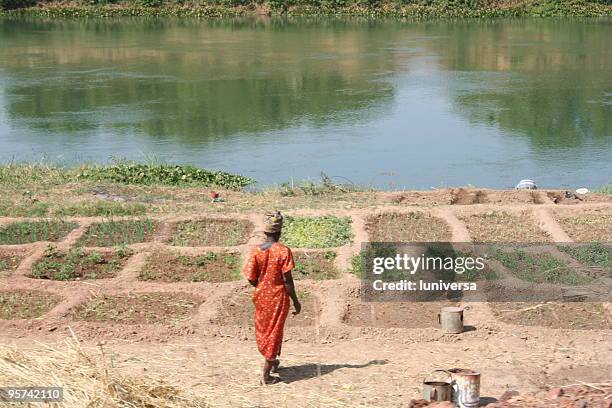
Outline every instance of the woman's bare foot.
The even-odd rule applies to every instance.
[[[278,383],[281,381],[279,377],[276,377],[268,375],[267,376],[263,375],[260,381],[260,385],[270,385]]]
[[[278,373],[279,365],[280,367],[280,360],[276,358],[272,364],[271,372],[274,373]]]

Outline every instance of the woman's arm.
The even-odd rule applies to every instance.
[[[284,279],[284,283],[285,289],[292,300],[295,311],[293,313],[295,316],[301,312],[301,305],[297,296],[295,290],[294,282],[290,271],[283,274]]]

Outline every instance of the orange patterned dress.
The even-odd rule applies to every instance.
[[[267,249],[255,248],[252,253],[248,262],[243,269],[243,273],[248,280],[252,281],[257,280],[257,284],[253,296],[256,343],[261,354],[268,360],[273,360],[280,355],[285,321],[288,315],[290,298],[286,291],[284,284],[283,274],[291,271],[294,267],[292,252],[289,248],[279,243],[275,243]]]

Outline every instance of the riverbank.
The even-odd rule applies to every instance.
[[[237,1],[220,4],[213,2],[191,3],[175,2],[171,3],[154,0],[147,0],[135,2],[106,2],[95,5],[85,4],[78,2],[49,2],[37,4],[28,0],[0,0],[0,4],[5,10],[0,10],[0,16],[24,16],[54,18],[136,17],[181,17],[202,18],[279,15],[298,16],[342,16],[407,18],[412,19],[457,18],[537,17],[561,17],[565,16],[586,17],[612,16],[612,6],[596,2],[576,0],[557,1],[547,0],[503,1],[481,2],[481,5],[465,6],[463,2],[434,1],[427,5],[398,2],[370,0],[362,1],[293,1],[271,0],[264,2],[247,2]]]
[[[252,323],[251,288],[234,272],[243,264],[252,246],[259,242],[263,211],[280,208],[287,217],[282,240],[293,248],[297,261],[294,275],[304,309],[287,321],[278,389],[286,396],[280,406],[380,407],[417,406],[424,376],[441,367],[462,367],[477,370],[482,376],[481,396],[487,401],[511,399],[512,407],[576,406],[574,398],[596,407],[609,392],[609,340],[612,329],[608,305],[597,302],[539,302],[534,304],[461,301],[415,302],[365,302],[360,296],[362,284],[354,267],[364,242],[609,242],[612,196],[601,194],[565,199],[562,191],[508,191],[465,188],[395,192],[357,191],[323,182],[306,188],[290,186],[254,192],[210,187],[204,179],[186,177],[183,166],[174,172],[138,168],[135,172],[101,168],[60,169],[51,167],[17,165],[0,167],[0,258],[0,378],[16,378],[24,387],[44,384],[44,373],[54,371],[64,386],[64,407],[77,408],[104,390],[116,406],[146,402],[150,407],[209,407],[275,406],[280,404],[267,388],[258,386],[261,358],[256,349]],[[442,306],[466,306],[466,332],[451,335],[440,329],[436,317]],[[564,262],[610,262],[599,256],[603,247],[590,245],[586,251],[563,256]],[[588,384],[601,394],[575,396],[569,387],[552,402],[546,390],[578,383]],[[213,202],[209,194],[215,188],[224,201]],[[591,267],[585,270],[600,276],[602,268]],[[79,339],[67,348],[65,338]]]
[[[127,162],[108,166],[84,166],[73,168],[18,164],[0,166],[0,187],[4,191],[0,201],[0,217],[129,216],[143,216],[149,214],[168,214],[179,215],[202,212],[217,213],[304,209],[364,209],[392,205],[433,207],[451,205],[493,204],[497,205],[552,204],[583,204],[612,203],[611,189],[609,185],[578,198],[564,198],[564,190],[509,191],[467,187],[444,188],[421,191],[380,191],[368,187],[335,183],[324,176],[320,182],[287,183],[271,186],[258,186],[249,178],[229,173],[205,170],[189,166],[157,164],[138,164]],[[220,193],[221,201],[211,202],[211,190]]]

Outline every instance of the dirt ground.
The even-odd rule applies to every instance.
[[[33,265],[42,257],[48,242],[0,246],[0,255],[16,253],[20,256],[0,276],[0,292],[8,294],[24,290],[38,290],[59,301],[40,317],[0,319],[0,348],[37,349],[50,345],[61,350],[64,340],[74,333],[86,349],[110,356],[114,369],[128,376],[146,376],[195,391],[213,407],[406,407],[419,396],[424,378],[440,378],[431,372],[439,368],[467,367],[482,373],[481,403],[493,403],[505,393],[538,396],[544,401],[549,388],[574,385],[610,383],[612,375],[612,309],[609,304],[546,304],[535,308],[517,303],[491,304],[465,301],[465,333],[445,334],[437,325],[437,314],[443,303],[364,303],[358,295],[361,281],[348,271],[351,259],[369,239],[366,221],[372,215],[384,213],[410,214],[419,211],[445,224],[453,242],[466,242],[476,238],[478,228],[488,228],[486,234],[495,234],[488,224],[466,225],[471,215],[492,213],[529,214],[522,220],[529,224],[528,238],[535,232],[555,242],[572,242],[572,237],[582,238],[558,220],[595,212],[598,216],[589,232],[602,242],[611,242],[612,232],[605,226],[612,214],[612,203],[603,199],[584,201],[561,208],[544,193],[446,190],[433,196],[426,193],[381,193],[370,208],[328,208],[287,210],[287,214],[307,216],[324,215],[351,216],[354,241],[336,249],[333,264],[339,272],[338,279],[296,281],[297,289],[304,302],[303,314],[288,319],[281,359],[281,383],[268,388],[258,385],[262,359],[256,349],[251,321],[252,308],[249,283],[241,281],[215,282],[167,282],[138,280],[150,254],[171,250],[194,256],[205,251],[236,251],[244,259],[261,237],[255,233],[247,243],[229,247],[171,247],[169,241],[175,223],[209,215],[150,215],[160,224],[150,241],[128,246],[135,252],[114,278],[91,281],[65,281],[38,280],[27,277]],[[97,218],[73,218],[80,225],[56,246],[63,251],[74,246]],[[120,311],[104,302],[96,308],[90,307],[93,299],[112,299],[121,295]],[[260,212],[236,215],[253,223],[256,232],[261,229]],[[183,304],[173,295],[179,294],[186,299],[198,299]],[[0,385],[14,385],[0,373]],[[16,219],[0,218],[0,226]],[[598,400],[612,400],[606,392]],[[18,306],[28,309],[27,299]],[[609,284],[610,278],[601,277],[603,283]],[[429,200],[426,209],[419,202]],[[420,219],[417,228],[424,228]],[[409,222],[401,228],[411,228]]]

